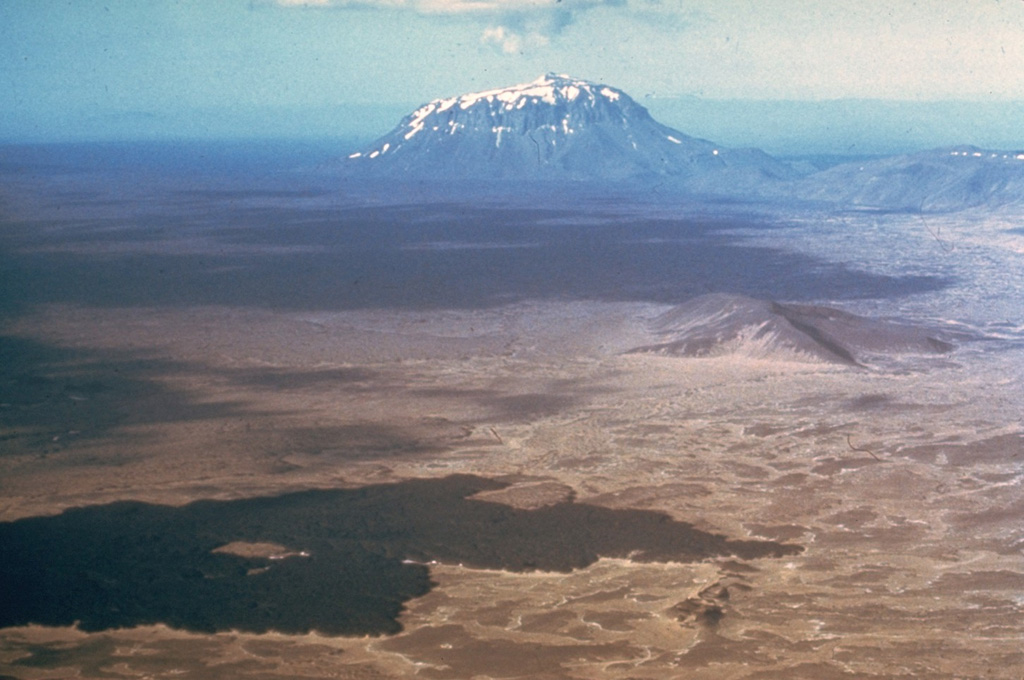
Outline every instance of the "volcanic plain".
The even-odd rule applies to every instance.
[[[0,241],[4,295],[0,348],[0,575],[9,584],[0,633],[0,676],[23,678],[932,678],[1020,678],[1024,673],[1022,359],[1019,292],[1022,242],[1014,216],[935,216],[925,229],[909,216],[788,212],[776,206],[699,205],[669,197],[505,200],[431,201],[412,186],[386,198],[357,189],[243,184],[213,171],[176,180],[113,168],[106,174],[41,171],[7,177]],[[839,333],[891,324],[937,340],[910,348],[872,344],[851,363],[773,334],[762,318],[714,337],[724,320],[689,302],[711,292],[723,300],[777,300],[785,310],[843,309]],[[649,351],[686,345],[684,332],[702,333],[699,353]]]

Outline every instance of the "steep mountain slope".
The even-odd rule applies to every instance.
[[[796,176],[790,167],[757,150],[731,150],[687,135],[656,122],[644,107],[617,88],[550,73],[530,83],[431,101],[404,118],[393,131],[347,159],[347,168],[366,176],[448,179],[452,178],[613,180],[636,178],[675,178],[691,189],[711,192],[744,190],[757,191],[761,184]]]
[[[1024,152],[987,151],[969,145],[839,165],[806,178],[799,183],[797,194],[804,199],[833,201],[857,207],[897,210],[950,211],[978,207],[997,207],[1014,203],[1024,204]]]

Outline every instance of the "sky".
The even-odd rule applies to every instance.
[[[987,126],[974,136],[1011,136],[1016,122],[1009,119],[1024,100],[1024,0],[490,0],[0,0],[0,141],[168,136],[267,135],[375,136],[387,132],[408,109],[435,98],[529,81],[548,71],[616,85],[663,117],[685,117],[697,101],[706,104],[704,115],[740,116],[731,134],[758,124],[735,103],[757,100],[760,120],[779,135],[787,117],[809,115],[808,125],[828,127],[850,111],[848,100],[893,101],[897,117],[927,110],[937,139],[943,137],[940,102],[978,102],[986,107]],[[809,106],[772,109],[772,102],[803,102]]]

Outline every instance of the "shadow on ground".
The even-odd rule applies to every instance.
[[[323,207],[269,192],[260,206],[216,196],[183,197],[171,194],[158,205],[128,201],[99,217],[0,219],[0,314],[16,315],[35,304],[58,303],[103,307],[216,305],[287,310],[406,309],[479,309],[529,300],[639,301],[675,304],[704,293],[719,292],[782,300],[885,298],[940,289],[951,283],[946,277],[929,275],[888,276],[793,252],[751,244],[738,230],[762,231],[771,227],[749,216],[655,218],[615,215],[606,206],[551,209],[520,207],[474,207],[468,196],[464,205],[444,204]]]
[[[366,367],[314,367],[286,368],[266,366],[230,367],[150,357],[140,353],[83,348],[67,348],[26,338],[0,335],[0,456],[24,453],[44,455],[61,452],[81,442],[109,436],[142,437],[138,429],[128,433],[131,426],[169,423],[230,422],[248,431],[250,427],[263,442],[283,452],[300,451],[311,454],[327,450],[347,460],[434,454],[450,446],[470,444],[479,417],[490,423],[516,422],[557,413],[581,402],[593,389],[567,381],[551,381],[542,392],[521,393],[454,387],[439,389],[418,388],[401,375]],[[400,423],[342,419],[335,413],[313,426],[291,418],[302,394],[358,399],[362,395],[403,394],[426,402],[444,399],[466,419],[435,417]],[[98,464],[95,456],[74,456],[61,462],[66,465]],[[210,383],[226,392],[210,394]],[[277,401],[261,399],[266,394],[278,396]],[[195,388],[185,387],[193,380],[198,381]],[[124,461],[116,456],[106,463]]]
[[[25,338],[0,336],[0,442],[7,441],[44,453],[61,448],[70,441],[101,436],[119,426],[180,420],[200,420],[238,415],[247,411],[243,404],[227,402],[204,403],[185,392],[167,387],[160,379],[165,376],[184,373],[187,367],[182,363],[121,353],[65,348]]]

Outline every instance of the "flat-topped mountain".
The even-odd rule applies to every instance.
[[[760,151],[728,149],[706,140],[696,139],[655,121],[646,109],[618,88],[550,73],[529,83],[431,101],[405,117],[396,128],[366,148],[347,157],[346,168],[367,176],[429,178],[616,180],[651,177],[675,178],[691,189],[711,192],[755,189],[758,183],[793,177],[792,168]]]
[[[342,160],[342,171],[346,176],[386,181],[427,180],[442,184],[453,181],[540,181],[641,182],[645,186],[693,194],[739,198],[825,202],[857,209],[946,211],[1024,203],[1024,153],[984,150],[968,146],[933,150],[844,164],[807,176],[790,165],[756,149],[734,149],[691,136],[656,121],[647,110],[619,88],[550,72],[532,82],[433,100],[404,117],[392,131]]]

